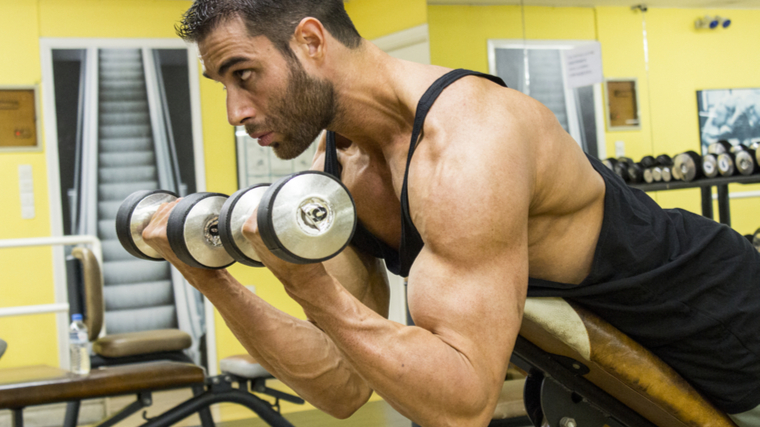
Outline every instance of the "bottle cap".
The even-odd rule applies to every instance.
[[[82,314],[77,314],[79,313],[72,315],[72,321],[82,321]]]

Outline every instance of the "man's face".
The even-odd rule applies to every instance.
[[[335,118],[337,110],[335,90],[330,82],[309,76],[297,59],[286,57],[264,36],[250,37],[241,19],[234,19],[220,25],[198,44],[205,70],[204,75],[225,85],[227,96],[227,111],[230,124],[244,126],[251,137],[257,138],[261,146],[271,146],[278,157],[291,160],[305,151],[323,129],[327,127]]]

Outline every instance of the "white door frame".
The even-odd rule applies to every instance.
[[[42,75],[42,100],[44,116],[44,136],[48,174],[48,185],[51,226],[51,236],[58,237],[63,235],[62,203],[60,195],[60,178],[58,148],[57,121],[55,106],[52,49],[121,48],[187,49],[190,90],[191,113],[196,185],[198,191],[206,191],[206,182],[200,102],[199,76],[197,62],[197,53],[194,45],[188,46],[184,41],[176,39],[154,39],[40,38],[40,48]],[[68,303],[64,249],[56,246],[53,250],[53,275],[56,303]],[[216,374],[216,345],[213,308],[209,302],[205,299],[206,325],[206,339],[210,375]],[[60,367],[68,369],[69,364],[68,337],[69,313],[58,313],[56,317]]]

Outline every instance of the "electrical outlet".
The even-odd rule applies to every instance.
[[[619,158],[620,157],[624,157],[625,155],[625,145],[624,141],[616,141],[615,144],[615,157]]]
[[[256,289],[255,285],[246,285],[245,287],[250,291],[255,294],[256,294]]]

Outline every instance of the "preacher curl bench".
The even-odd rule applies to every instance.
[[[715,408],[674,371],[647,350],[590,312],[559,298],[530,298],[526,303],[521,329],[512,357],[512,363],[528,374],[524,380],[507,380],[491,426],[511,425],[505,422],[526,415],[535,426],[566,427],[737,427],[726,415]],[[138,399],[121,412],[102,422],[100,426],[110,426],[150,404],[152,391],[188,387],[193,388],[196,396],[144,424],[151,427],[170,425],[195,412],[200,412],[203,427],[214,425],[207,408],[211,403],[234,402],[249,407],[272,426],[292,426],[278,412],[279,399],[302,403],[300,398],[267,388],[265,382],[271,376],[249,356],[237,356],[220,361],[223,375],[207,378],[202,368],[190,364],[166,361],[106,367],[93,370],[89,376],[76,376],[56,368],[36,367],[0,370],[0,409],[12,409],[15,427],[22,427],[22,409],[27,406],[135,393]],[[83,255],[85,270],[99,269],[93,256]],[[274,405],[249,393],[249,386],[252,391],[265,393],[276,399]],[[67,415],[64,426],[76,426],[76,417]]]

